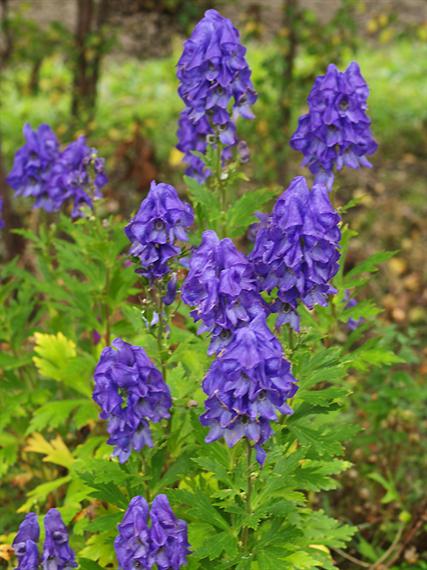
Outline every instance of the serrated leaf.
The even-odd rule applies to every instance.
[[[32,508],[34,504],[43,502],[47,499],[48,495],[59,488],[67,483],[71,480],[71,476],[65,476],[67,477],[58,478],[53,481],[50,481],[39,485],[27,493],[27,501],[19,508],[17,512],[29,512]]]
[[[40,433],[34,432],[28,439],[24,451],[38,453],[44,455],[42,462],[50,462],[65,467],[69,469],[74,462],[74,457],[64,442],[59,434],[53,439],[49,443]]]
[[[233,203],[227,212],[227,225],[229,237],[234,238],[241,236],[247,229],[250,223],[256,221],[255,212],[263,207],[272,197],[272,191],[268,188],[263,188],[246,193]]]

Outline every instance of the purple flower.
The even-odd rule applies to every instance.
[[[166,495],[158,495],[153,501],[150,512],[147,501],[141,496],[134,497],[130,502],[127,510],[121,522],[118,526],[119,533],[114,542],[115,550],[120,570],[133,570],[140,567],[149,570],[155,567],[159,570],[177,570],[186,564],[186,559],[189,552],[189,546],[187,538],[187,524],[182,520],[176,518],[170,506]],[[151,526],[149,526],[149,516],[151,520]]]
[[[239,33],[229,20],[214,10],[208,10],[203,18],[195,27],[190,38],[185,43],[182,55],[177,65],[177,74],[180,84],[178,91],[186,106],[180,118],[178,134],[179,141],[178,148],[185,153],[185,161],[189,167],[187,173],[201,180],[210,175],[209,171],[205,170],[202,161],[197,157],[192,156],[192,151],[205,152],[209,135],[220,141],[224,148],[223,159],[229,157],[231,147],[238,143],[235,124],[238,115],[248,119],[254,118],[250,107],[256,102],[256,95],[250,78],[251,72],[245,58],[246,49],[241,45]]]
[[[51,128],[44,124],[40,125],[37,131],[33,131],[30,125],[26,123],[23,132],[26,143],[16,152],[13,167],[7,178],[7,182],[15,191],[17,196],[31,197],[35,199],[34,207],[43,209],[50,212],[59,210],[64,200],[63,196],[52,184],[52,172],[59,155],[59,143]]]
[[[172,404],[170,392],[161,374],[153,364],[141,347],[133,346],[120,339],[115,339],[110,347],[104,348],[94,373],[95,383],[93,399],[98,403],[102,410],[100,418],[108,420],[108,432],[110,436],[108,443],[115,446],[113,455],[118,457],[121,463],[126,462],[134,448],[138,452],[145,446],[152,447],[152,442],[149,422],[156,423],[165,418],[169,418],[169,410]]]
[[[18,562],[17,570],[37,570],[39,562],[39,558],[37,546],[40,535],[40,530],[36,514],[34,512],[30,512],[25,516],[24,520],[21,524],[12,545],[14,549]]]
[[[74,203],[71,216],[75,218],[81,216],[81,208],[84,203],[93,208],[92,197],[101,197],[101,188],[108,182],[104,170],[104,160],[98,157],[96,150],[87,146],[83,137],[67,146],[64,151],[60,153],[59,144],[55,135],[48,125],[41,125],[36,132],[27,124],[24,128],[25,145],[16,153],[13,167],[7,178],[8,183],[15,191],[17,195],[35,198],[34,207],[43,209],[49,212],[58,211],[66,201]]]
[[[271,307],[272,311],[280,314],[276,326],[287,322],[298,331],[299,321],[296,311],[297,305],[301,300],[310,310],[317,304],[327,306],[327,297],[336,291],[329,283],[338,270],[340,232],[339,227],[340,217],[332,206],[325,186],[316,183],[310,192],[304,177],[296,177],[275,204],[272,214],[267,220],[264,218],[258,229],[254,248],[250,255],[250,259],[258,276],[260,289],[270,293],[277,288],[277,299]]]
[[[150,562],[152,566],[157,565],[158,570],[179,570],[187,561],[187,556],[190,552],[187,534],[187,525],[185,521],[176,518],[170,506],[167,496],[162,494],[155,497],[152,504],[150,512],[151,521],[150,536]]]
[[[199,121],[192,121],[189,117],[190,113],[188,109],[184,109],[181,114],[178,123],[178,133],[177,131],[178,140],[177,149],[184,153],[184,161],[187,165],[186,174],[196,179],[197,181],[202,182],[211,174],[211,170],[207,169],[202,159],[194,154],[193,151],[205,153],[208,145],[207,138],[208,135],[213,135],[214,131],[206,117],[202,117]]]
[[[118,526],[119,533],[114,542],[114,546],[120,570],[133,570],[137,568],[149,569],[153,566],[149,563],[150,545],[150,532],[148,526],[148,505],[145,499],[140,496],[136,496],[130,502],[127,510],[121,522]]]
[[[303,164],[308,166],[316,176],[316,182],[321,182],[330,187],[332,183],[334,166],[339,171],[345,166],[355,168],[371,166],[366,157],[376,152],[377,144],[373,138],[370,128],[371,121],[367,114],[367,101],[369,90],[357,63],[352,62],[344,72],[340,72],[333,63],[328,66],[326,74],[317,78],[308,98],[309,112],[301,117],[296,131],[290,141],[290,145],[304,155]]]
[[[267,326],[264,316],[260,315],[249,324],[236,330],[230,343],[212,364],[203,382],[203,389],[209,398],[205,401],[205,413],[200,417],[202,425],[210,427],[210,431],[206,439],[208,443],[223,437],[229,447],[234,446],[240,439],[245,438],[256,448],[257,459],[261,465],[265,459],[265,452],[262,446],[271,436],[273,432],[270,423],[278,420],[278,414],[291,414],[292,410],[286,402],[297,392],[296,381],[290,370],[290,364],[284,357],[280,343]]]
[[[153,181],[147,196],[142,202],[136,215],[125,228],[125,232],[132,245],[130,251],[131,255],[139,258],[142,267],[138,272],[150,279],[162,277],[169,272],[168,261],[178,255],[181,250],[176,244],[177,241],[188,241],[186,229],[193,224],[194,216],[191,206],[181,201],[174,187],[170,185],[162,183],[157,184]]]
[[[77,567],[74,553],[69,545],[67,529],[63,522],[60,514],[57,509],[50,509],[47,513],[44,519],[45,533],[45,539],[43,547],[43,551],[42,564],[43,570],[66,570]]]
[[[208,331],[212,333],[210,353],[219,351],[226,345],[230,338],[233,330],[248,323],[258,314],[264,314],[265,308],[258,291],[256,276],[251,265],[245,255],[238,251],[231,240],[227,238],[220,241],[213,230],[203,232],[201,244],[193,253],[190,260],[190,269],[182,287],[182,299],[188,305],[195,307],[191,314],[195,321],[202,320],[203,324],[199,332]]]
[[[70,200],[73,204],[71,216],[76,218],[82,215],[81,208],[86,204],[88,207],[93,208],[93,198],[98,198],[102,197],[101,189],[105,186],[108,181],[104,171],[104,160],[98,157],[95,149],[87,146],[84,137],[79,137],[78,139],[67,146],[60,156],[54,167],[52,185],[63,198],[63,200]]]

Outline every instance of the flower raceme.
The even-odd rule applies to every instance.
[[[230,342],[212,364],[203,382],[203,389],[208,397],[205,403],[205,411],[201,418],[201,423],[210,428],[206,441],[211,442],[223,437],[229,447],[234,446],[240,439],[245,438],[254,444],[258,462],[263,465],[266,454],[262,446],[271,436],[273,432],[270,423],[278,419],[279,414],[291,414],[292,411],[287,402],[297,391],[296,381],[290,370],[290,364],[284,357],[280,343],[269,329],[263,315],[259,315],[247,325],[235,330]]]
[[[37,544],[40,536],[40,531],[36,514],[32,512],[27,514],[20,526],[17,534],[13,542],[13,546],[18,562],[18,566],[16,570],[38,570],[40,563],[43,570],[68,570],[77,567],[73,550],[69,546],[67,530],[57,509],[50,509],[45,516],[44,520],[45,532],[45,537],[42,556],[40,560]]]
[[[259,293],[255,274],[251,265],[245,255],[238,251],[231,240],[227,238],[220,240],[214,231],[208,230],[203,233],[200,246],[192,254],[189,265],[189,272],[182,286],[182,299],[186,304],[196,308],[190,313],[195,321],[201,320],[203,324],[198,332],[209,331],[211,336],[210,354],[217,352],[226,346],[234,330],[249,323],[258,314],[263,314],[265,310],[264,304]]]
[[[31,512],[26,515],[24,520],[21,524],[12,545],[14,549],[18,562],[17,570],[37,570],[39,563],[39,557],[37,544],[40,536],[40,531],[36,513]]]
[[[45,532],[45,539],[43,547],[43,553],[42,562],[43,570],[66,570],[77,567],[73,550],[69,546],[67,530],[57,509],[50,509],[47,513],[44,520]]]
[[[104,170],[104,160],[98,157],[96,150],[87,146],[83,136],[70,144],[61,153],[59,143],[51,128],[47,125],[42,125],[34,132],[28,123],[24,128],[25,145],[18,150],[15,156],[13,167],[6,179],[18,196],[31,197],[35,199],[34,208],[41,208],[49,212],[59,211],[65,202],[73,203],[71,217],[76,218],[82,215],[81,207],[84,203],[93,209],[93,198],[101,198],[101,189],[108,182]]]
[[[59,143],[53,131],[49,126],[44,124],[40,125],[36,132],[27,123],[24,127],[23,132],[26,143],[16,152],[13,167],[7,178],[7,182],[15,191],[17,196],[31,197],[35,199],[34,207],[43,209],[49,212],[57,211],[61,208],[63,201],[60,195],[52,185],[53,169],[60,155]]]
[[[84,137],[79,137],[77,140],[67,146],[60,157],[54,168],[54,178],[52,184],[62,196],[64,201],[69,200],[73,203],[73,207],[71,215],[74,219],[81,215],[81,207],[86,204],[88,207],[93,208],[92,193],[94,198],[102,198],[101,188],[105,186],[108,181],[104,171],[104,159],[98,157],[96,150],[87,146]]]
[[[291,138],[290,146],[304,155],[303,164],[308,166],[316,176],[316,181],[325,182],[331,189],[334,168],[340,170],[345,166],[357,169],[361,166],[371,167],[367,157],[376,151],[378,145],[373,138],[370,128],[371,121],[367,114],[367,101],[369,90],[357,63],[352,62],[344,72],[340,72],[333,63],[328,66],[326,74],[317,78],[308,98],[309,112],[301,117],[296,131]]]
[[[177,241],[188,241],[186,229],[193,224],[194,216],[191,206],[181,201],[174,187],[168,184],[153,182],[147,196],[142,202],[137,213],[126,227],[125,232],[132,244],[130,254],[140,259],[141,267],[138,272],[150,279],[160,278],[167,274],[170,270],[168,262],[182,251],[177,245]]]
[[[231,148],[238,143],[235,124],[237,115],[247,119],[253,119],[251,108],[257,97],[250,78],[251,72],[245,57],[246,50],[240,42],[239,32],[230,21],[215,10],[211,9],[207,11],[202,19],[195,27],[191,36],[185,43],[183,52],[177,66],[177,75],[180,83],[178,91],[186,106],[180,117],[178,133],[179,142],[177,148],[186,154],[184,159],[188,166],[187,173],[202,181],[211,173],[204,166],[199,157],[193,155],[191,151],[206,152],[209,136],[219,140],[223,148],[223,159],[229,159]]]
[[[114,546],[120,570],[132,570],[139,568],[150,570],[155,567],[161,570],[177,570],[186,564],[186,560],[189,553],[189,546],[187,536],[187,524],[182,520],[175,517],[166,495],[157,495],[153,501],[151,508],[143,497],[137,496],[130,501],[128,508],[121,522],[118,526],[119,533],[115,540]],[[148,524],[151,517],[151,525]]]
[[[115,446],[113,456],[118,456],[120,463],[126,462],[133,450],[140,451],[144,446],[153,447],[149,422],[157,423],[170,416],[169,411],[172,404],[170,392],[160,372],[153,364],[141,347],[133,346],[120,339],[115,339],[110,347],[104,348],[94,373],[95,383],[93,398],[102,409],[100,417],[108,421],[108,432],[110,436],[108,443]]]
[[[329,283],[338,270],[340,231],[339,227],[340,217],[332,207],[326,187],[320,184],[315,184],[310,192],[304,177],[296,177],[277,201],[269,218],[263,216],[256,235],[254,248],[249,257],[258,276],[260,289],[269,292],[277,291],[277,299],[272,305],[272,311],[279,313],[277,324],[289,323],[294,329],[299,330],[299,318],[296,312],[297,304],[302,301],[310,310],[317,304],[327,305],[329,295],[336,291]]]

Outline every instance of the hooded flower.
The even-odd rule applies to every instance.
[[[150,535],[148,525],[148,512],[149,508],[145,499],[140,496],[136,496],[130,502],[127,510],[121,522],[118,526],[119,533],[114,542],[114,546],[120,570],[133,570],[137,568],[148,569],[152,567],[149,562],[150,548]]]
[[[45,533],[45,539],[43,549],[42,564],[43,570],[66,570],[77,567],[73,550],[69,546],[67,530],[57,509],[50,509],[47,513],[44,519]]]
[[[30,512],[25,516],[24,520],[21,524],[12,545],[14,549],[18,562],[17,570],[37,570],[39,562],[39,558],[37,545],[40,535],[40,531],[37,516],[34,512]]]
[[[205,153],[208,135],[214,135],[225,148],[223,159],[228,158],[230,148],[237,144],[235,121],[238,115],[248,119],[254,118],[250,107],[256,102],[256,95],[250,78],[251,73],[245,57],[246,50],[240,42],[239,33],[230,21],[215,10],[211,9],[206,12],[203,18],[195,27],[190,37],[185,43],[182,55],[177,65],[177,75],[180,82],[178,91],[186,106],[181,116],[178,134],[179,141],[178,148],[185,153],[185,160],[189,166],[188,173],[202,179],[209,175],[208,171],[204,170],[202,161],[192,159],[191,152],[196,150]]]
[[[126,462],[134,448],[138,452],[145,446],[152,447],[152,443],[149,422],[156,423],[165,418],[169,418],[169,410],[172,404],[170,392],[161,374],[153,364],[141,347],[133,346],[120,339],[115,339],[111,347],[107,347],[102,351],[100,359],[95,370],[95,386],[93,398],[102,409],[100,417],[108,421],[108,432],[110,436],[108,443],[115,446],[113,456],[118,456],[121,463]]]
[[[187,525],[185,521],[176,518],[170,506],[167,496],[162,493],[154,498],[150,512],[151,521],[150,536],[150,556],[151,568],[155,566],[159,570],[179,570],[187,561],[187,556],[190,552],[187,534]]]
[[[104,159],[98,157],[96,149],[87,146],[84,137],[79,137],[77,140],[68,145],[62,153],[54,168],[52,184],[56,189],[57,193],[63,196],[64,201],[69,199],[73,205],[71,216],[74,218],[81,216],[81,206],[86,205],[93,209],[93,198],[98,198],[102,197],[101,189],[105,186],[108,181],[104,171]]]
[[[34,207],[43,209],[49,212],[56,211],[60,209],[64,200],[62,196],[52,184],[52,170],[59,156],[59,143],[51,128],[45,124],[40,125],[37,131],[33,131],[30,125],[26,123],[23,132],[26,143],[16,152],[13,167],[7,178],[7,182],[15,191],[17,196],[31,197],[35,199]]]
[[[170,185],[162,183],[157,184],[153,181],[147,196],[142,202],[137,213],[125,228],[125,232],[132,245],[130,251],[131,255],[139,258],[142,268],[138,270],[141,274],[150,279],[162,277],[170,271],[168,264],[169,260],[179,254],[181,250],[177,245],[177,241],[188,241],[186,229],[193,224],[194,216],[191,206],[181,201],[174,187]]]
[[[259,313],[264,313],[265,309],[257,287],[256,277],[252,267],[245,255],[238,251],[231,240],[227,238],[220,240],[213,230],[203,232],[201,244],[193,253],[190,260],[190,269],[182,287],[182,299],[186,304],[196,308],[190,313],[196,321],[201,320],[204,326],[199,330],[212,332],[211,353],[216,352],[226,345],[233,330],[248,323]]]
[[[266,325],[265,318],[260,314],[247,326],[237,329],[233,335],[232,340],[212,364],[203,382],[203,389],[209,398],[205,401],[205,412],[200,418],[203,425],[211,428],[205,442],[211,442],[223,437],[229,447],[234,446],[240,439],[245,438],[256,448],[257,459],[261,465],[265,459],[265,452],[262,446],[269,439],[273,432],[270,423],[278,420],[278,415],[292,413],[287,401],[297,390],[296,381],[291,372],[289,362],[285,359],[279,342]]]
[[[290,141],[290,145],[304,155],[303,164],[308,166],[316,176],[316,181],[326,183],[330,188],[332,184],[334,166],[339,171],[345,166],[355,168],[371,166],[366,157],[376,152],[377,144],[373,138],[370,127],[371,121],[367,114],[367,101],[369,90],[357,63],[352,62],[344,72],[340,72],[334,64],[328,66],[326,74],[317,78],[308,98],[309,112],[301,117],[296,131]]]
[[[59,211],[65,202],[70,201],[73,205],[71,216],[75,218],[81,216],[81,207],[84,203],[93,208],[92,198],[101,196],[101,188],[108,182],[104,170],[104,160],[98,157],[96,150],[87,146],[83,136],[66,147],[64,151],[60,152],[58,140],[49,125],[41,125],[36,132],[27,124],[24,128],[25,145],[16,153],[13,167],[6,180],[18,195],[35,198],[34,207],[43,209],[49,212]]]
[[[316,183],[310,192],[304,177],[296,177],[288,188],[277,201],[272,213],[268,220],[263,219],[257,231],[254,249],[249,255],[258,276],[260,289],[270,293],[277,288],[277,299],[271,310],[280,313],[277,326],[287,322],[298,331],[299,324],[296,309],[298,302],[302,302],[311,310],[316,304],[327,305],[327,297],[336,291],[329,283],[338,270],[340,232],[339,227],[340,218],[332,206],[325,186]]]
[[[134,570],[139,567],[148,570],[155,568],[159,570],[178,570],[186,563],[186,559],[189,552],[189,546],[187,538],[187,524],[182,520],[176,518],[170,506],[166,495],[158,495],[153,501],[150,512],[147,501],[141,496],[134,497],[130,502],[127,510],[118,528],[119,533],[115,540],[114,545],[119,566],[119,570]]]

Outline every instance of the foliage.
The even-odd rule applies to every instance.
[[[222,442],[205,444],[207,430],[199,424],[204,398],[200,384],[209,366],[208,339],[198,334],[188,310],[178,298],[167,311],[169,332],[153,327],[152,289],[128,260],[128,242],[123,231],[126,221],[110,212],[108,201],[98,201],[96,212],[74,222],[65,214],[49,219],[36,219],[34,228],[23,227],[17,231],[25,240],[25,255],[0,267],[0,398],[5,402],[0,419],[1,542],[9,545],[23,514],[33,510],[39,514],[56,505],[71,530],[71,543],[82,569],[116,567],[113,545],[118,525],[132,497],[142,495],[150,502],[158,493],[166,493],[176,514],[188,523],[191,548],[188,569],[304,569],[347,567],[341,551],[348,546],[365,566],[382,561],[391,567],[424,514],[417,509],[422,499],[424,469],[418,458],[426,452],[422,402],[427,394],[417,372],[417,340],[410,330],[407,336],[381,319],[382,310],[370,298],[348,306],[346,292],[357,298],[394,253],[378,252],[354,266],[347,261],[356,235],[345,219],[351,204],[343,207],[340,269],[332,284],[338,289],[327,307],[300,308],[301,332],[297,335],[288,326],[276,331],[300,388],[291,403],[294,414],[281,418],[268,445],[266,463],[261,469],[244,441],[230,449]],[[236,160],[226,165],[218,178],[200,184],[185,176],[183,188],[197,216],[190,243],[197,246],[203,230],[210,228],[235,240],[241,249],[248,252],[247,229],[278,194],[276,186],[265,186],[276,176],[277,158],[269,156],[278,136],[272,116],[281,90],[276,78],[283,70],[277,60],[284,54],[274,45],[251,54],[256,84],[263,90],[256,129],[265,129],[266,143],[255,146],[253,183]],[[112,458],[105,425],[92,398],[94,370],[102,349],[118,337],[143,348],[162,372],[173,396],[172,418],[153,426],[154,446],[134,454],[122,465]],[[171,59],[140,65],[133,61],[114,68],[103,80],[107,95],[98,108],[95,136],[114,147],[119,126],[129,128],[136,115],[144,120],[144,133],[154,140],[158,158],[166,163],[175,140],[172,127],[179,110]],[[297,108],[308,83],[333,53],[348,58],[328,32],[339,29],[345,38],[352,24],[343,17],[320,33],[317,23],[305,11],[301,31],[304,49],[297,59],[293,110]],[[17,146],[17,131],[23,117],[52,118],[59,130],[66,129],[67,69],[51,72],[57,60],[49,59],[44,66],[45,81],[57,89],[50,96],[61,100],[57,111],[42,94],[16,103],[18,110],[4,122],[7,153]],[[406,107],[399,106],[399,93],[384,86],[376,90],[375,66],[365,56],[373,92],[370,102],[377,125],[391,133],[389,94],[401,120],[410,128],[421,102],[410,96]],[[364,520],[350,492],[355,478],[374,529],[356,528]],[[15,97],[19,69],[5,88],[7,101]],[[211,149],[203,159],[211,170],[218,170],[218,155]],[[397,77],[397,62],[389,61],[381,70]],[[402,73],[419,82],[416,69],[409,65]],[[331,40],[321,51],[314,48],[325,35]],[[138,105],[116,105],[138,97]],[[347,326],[350,319],[361,323],[353,330]],[[179,284],[186,271],[179,268]],[[405,43],[395,53],[405,54]]]

